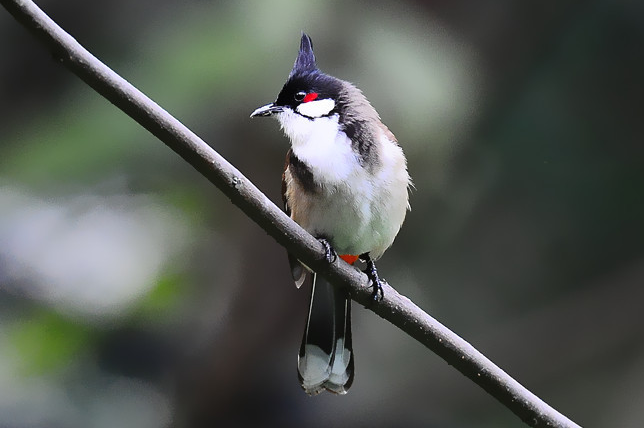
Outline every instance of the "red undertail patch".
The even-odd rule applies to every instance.
[[[357,255],[350,255],[346,254],[344,255],[339,255],[340,258],[349,264],[353,265],[358,259],[360,257]]]

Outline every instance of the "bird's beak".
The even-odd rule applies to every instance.
[[[283,112],[283,108],[280,106],[276,106],[273,102],[264,106],[258,108],[252,112],[250,116],[251,118],[256,117],[263,117],[270,116],[276,113]]]

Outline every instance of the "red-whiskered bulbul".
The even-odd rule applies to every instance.
[[[276,101],[255,110],[250,117],[271,116],[277,118],[291,143],[282,177],[282,187],[285,210],[291,218],[325,245],[327,261],[333,262],[336,255],[352,265],[360,258],[367,263],[366,272],[371,281],[374,300],[382,298],[381,282],[374,263],[394,241],[409,208],[408,193],[410,182],[405,157],[395,137],[381,121],[378,114],[359,89],[350,83],[322,73],[317,67],[310,37],[303,33],[298,55],[292,70]],[[310,396],[325,390],[345,395],[353,380],[353,355],[351,335],[351,304],[346,291],[336,289],[307,268],[294,258],[289,256],[293,277],[298,288],[309,276],[312,282],[311,301],[298,361],[298,373],[303,388]]]

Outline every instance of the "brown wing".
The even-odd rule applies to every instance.
[[[286,175],[290,162],[290,158],[292,151],[290,148],[286,155],[283,173],[282,174],[282,181],[281,188],[282,194],[283,208],[286,214],[290,217],[291,213],[290,209],[287,202],[287,195],[286,197],[287,189]]]
[[[291,270],[292,276],[297,288],[300,288],[306,277],[306,271],[303,265],[293,256],[289,252],[288,257]],[[290,217],[291,215],[291,210],[288,204],[287,195],[287,185],[286,175],[291,163],[292,150],[290,148],[286,155],[284,170],[282,177],[282,192],[283,208],[286,214]]]

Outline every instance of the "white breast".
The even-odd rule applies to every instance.
[[[283,129],[291,141],[293,153],[310,168],[319,191],[313,193],[305,191],[297,185],[287,171],[287,200],[294,220],[313,235],[327,238],[339,254],[352,254],[357,255],[369,252],[374,259],[378,259],[392,243],[404,220],[408,205],[408,192],[409,178],[403,153],[396,143],[388,139],[384,130],[379,135],[378,154],[379,164],[372,169],[363,168],[346,135],[339,131],[337,115],[311,120],[286,110],[278,116]]]

